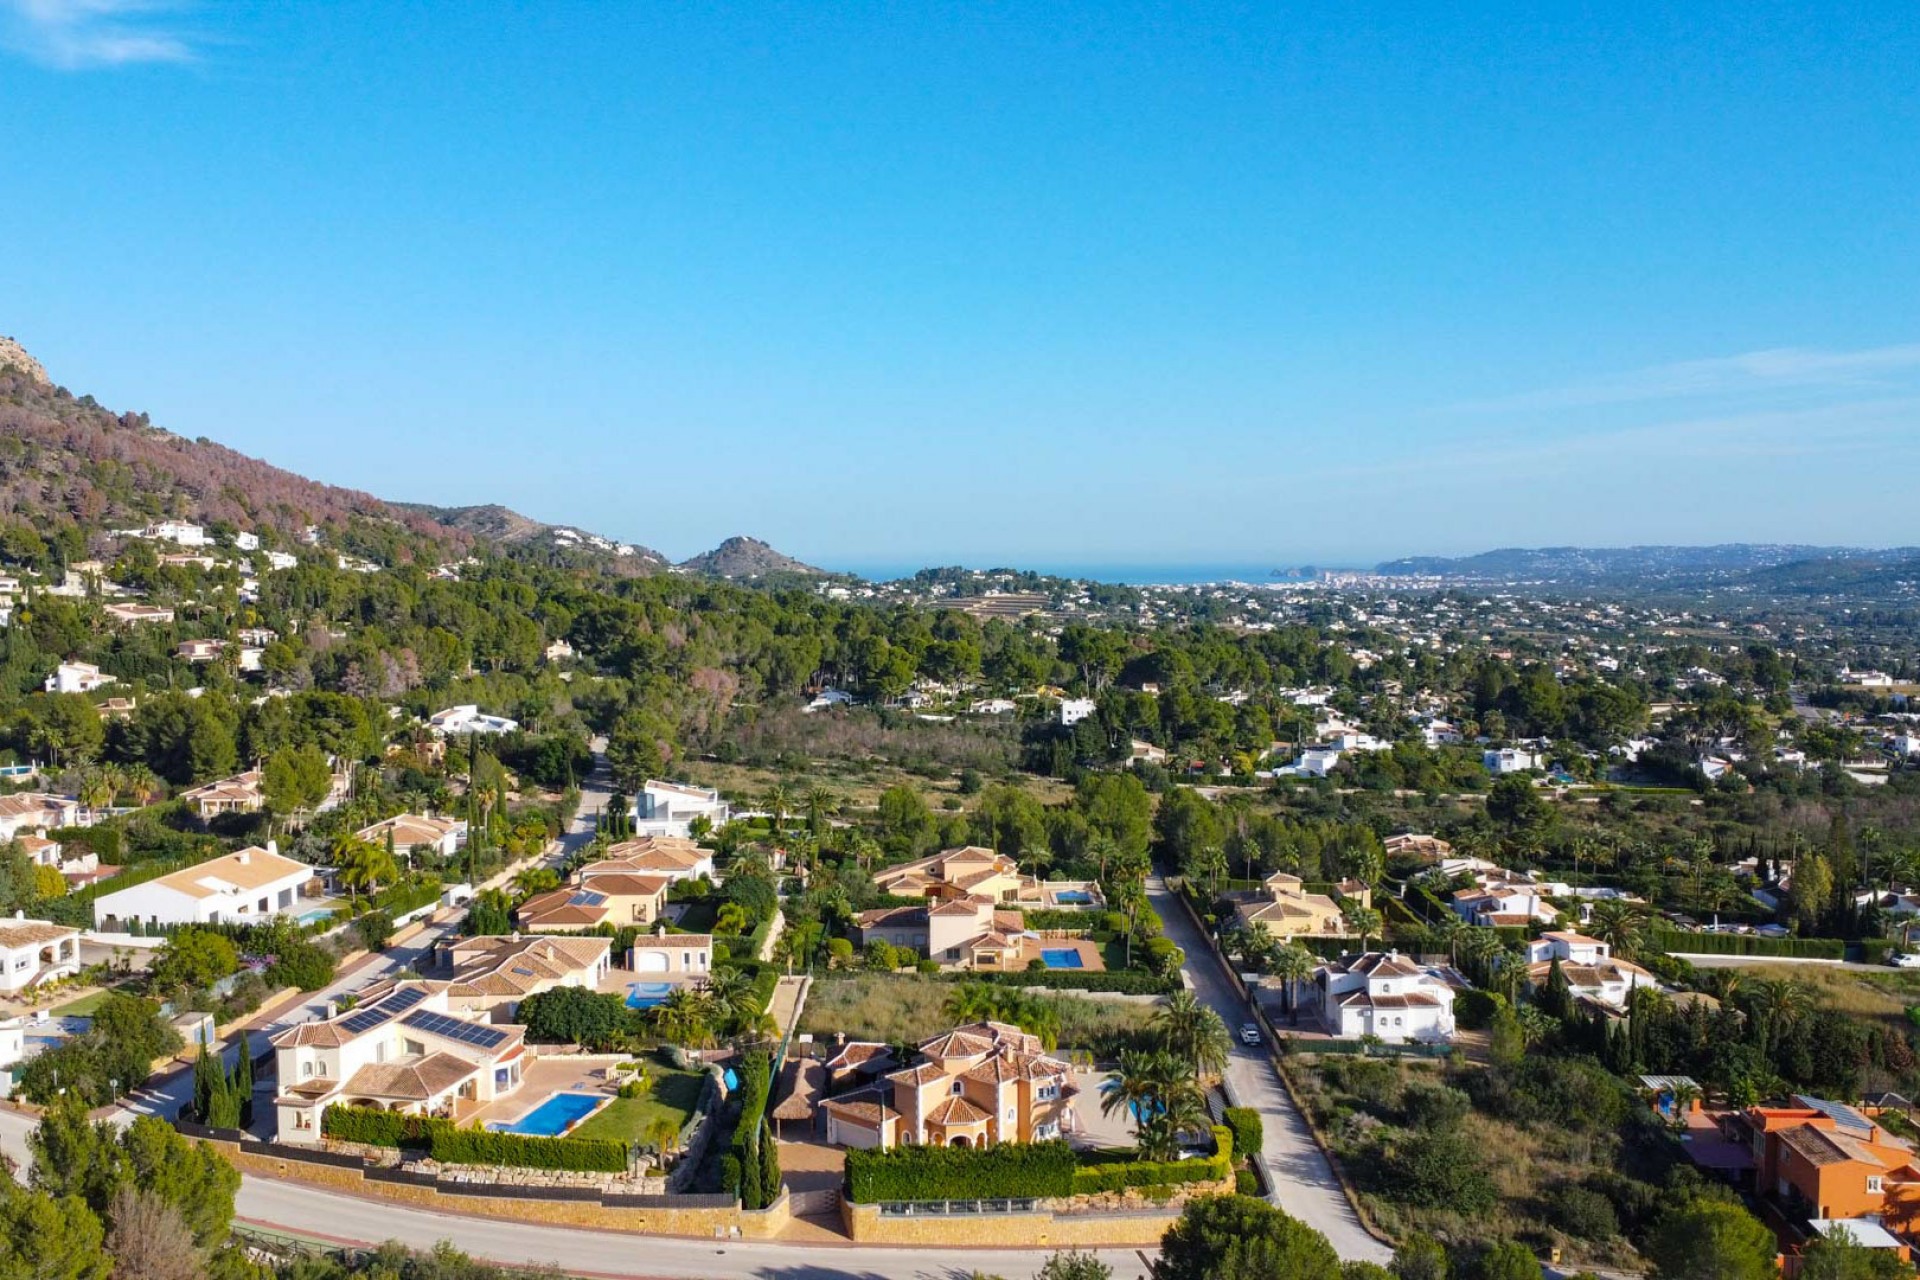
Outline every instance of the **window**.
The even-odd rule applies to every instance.
[[[963,1085],[962,1081],[956,1079],[951,1083],[950,1092],[950,1096],[958,1096],[962,1094],[963,1090]]]
[[[1878,1175],[1867,1176],[1866,1183],[1867,1193],[1878,1194],[1883,1193],[1883,1177]]]
[[[303,1078],[311,1077],[314,1072],[314,1064],[310,1061],[302,1063],[302,1069],[301,1073]]]
[[[293,1112],[294,1126],[295,1130],[302,1131],[311,1131],[313,1127],[313,1114],[308,1111],[301,1110]]]

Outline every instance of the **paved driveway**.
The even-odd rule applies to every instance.
[[[1263,1115],[1265,1147],[1260,1157],[1275,1189],[1271,1200],[1285,1211],[1325,1234],[1343,1260],[1387,1263],[1392,1252],[1365,1231],[1303,1119],[1286,1092],[1265,1049],[1248,1048],[1238,1041],[1237,1030],[1252,1017],[1209,945],[1174,894],[1158,876],[1147,880],[1148,897],[1164,923],[1166,935],[1185,951],[1187,972],[1197,996],[1219,1014],[1235,1034],[1232,1055],[1225,1074],[1230,1095],[1241,1105],[1254,1107]]]

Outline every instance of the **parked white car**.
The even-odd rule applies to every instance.
[[[1903,953],[1891,957],[1890,963],[1897,967],[1904,968],[1920,968],[1920,953]]]

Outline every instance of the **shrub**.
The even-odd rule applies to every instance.
[[[1471,1215],[1490,1210],[1497,1200],[1497,1191],[1483,1163],[1479,1149],[1458,1131],[1413,1134],[1390,1149],[1382,1165],[1382,1193],[1411,1204]]]
[[[1239,1170],[1235,1176],[1235,1194],[1256,1197],[1262,1197],[1262,1191],[1258,1175],[1251,1168]]]
[[[318,990],[332,983],[335,975],[335,961],[331,953],[316,944],[300,939],[291,939],[284,943],[266,974],[269,983],[276,987],[296,987],[303,991]]]
[[[855,1203],[1015,1197],[1058,1197],[1072,1194],[1076,1185],[1077,1160],[1065,1141],[1053,1140],[1028,1144],[1007,1143],[981,1148],[963,1148],[908,1145],[885,1150],[848,1150],[846,1162],[846,1193]]]
[[[1494,992],[1474,989],[1457,993],[1453,1007],[1456,1023],[1463,1030],[1483,1030],[1490,1026],[1495,1014],[1507,1004],[1502,996]]]
[[[1232,1136],[1233,1149],[1244,1158],[1252,1158],[1264,1149],[1263,1119],[1256,1109],[1244,1107],[1228,1107],[1223,1114],[1223,1119]]]
[[[1471,1101],[1464,1092],[1441,1085],[1421,1082],[1408,1085],[1402,1094],[1401,1109],[1406,1125],[1411,1128],[1432,1131],[1455,1128],[1465,1118],[1471,1107]]]
[[[353,921],[353,928],[363,948],[369,951],[384,951],[394,933],[394,923],[391,915],[381,909],[362,914]]]
[[[527,1039],[540,1042],[577,1044],[595,1049],[606,1049],[620,1039],[629,1022],[627,1008],[618,993],[600,993],[577,987],[557,987],[527,997],[520,1005],[519,1019],[527,1028]]]
[[[447,1120],[364,1108],[329,1106],[323,1116],[322,1133],[337,1140],[392,1147],[425,1147],[433,1159],[450,1164],[485,1164],[519,1168],[600,1172],[624,1172],[628,1167],[627,1145],[613,1140],[537,1136],[459,1128]]]
[[[1618,1234],[1619,1222],[1612,1202],[1599,1192],[1578,1185],[1561,1187],[1547,1198],[1546,1205],[1551,1221],[1569,1234],[1584,1239],[1597,1241],[1609,1239]]]

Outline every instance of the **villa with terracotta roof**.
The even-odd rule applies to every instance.
[[[390,846],[395,854],[409,861],[423,853],[442,858],[452,857],[466,839],[467,823],[461,820],[402,813],[367,826],[355,833],[357,838],[379,846]]]
[[[998,910],[989,898],[967,896],[919,906],[876,908],[855,915],[862,945],[878,940],[930,957],[945,966],[988,971],[1023,971],[1036,960],[1049,964],[1048,955],[1056,962],[1072,960],[1064,966],[1094,972],[1105,968],[1099,946],[1078,939],[1048,940],[1027,929],[1020,912]]]
[[[1849,1105],[1798,1094],[1781,1106],[1755,1106],[1721,1118],[1721,1131],[1728,1140],[1745,1146],[1753,1155],[1755,1193],[1775,1203],[1790,1217],[1832,1222],[1869,1224],[1894,1234],[1905,1248],[1920,1225],[1920,1167],[1910,1146]]]
[[[1285,872],[1275,872],[1264,880],[1266,898],[1238,903],[1235,911],[1242,925],[1264,924],[1275,939],[1283,942],[1298,936],[1342,936],[1348,931],[1340,903],[1329,895],[1305,891],[1302,878]]]
[[[1015,1025],[981,1021],[951,1031],[919,1045],[919,1063],[887,1074],[874,1084],[821,1102],[829,1144],[867,1148],[885,1148],[905,1143],[964,1147],[1055,1138],[1075,1126],[1072,1076],[1069,1064],[1048,1056],[1039,1040]]]
[[[353,1009],[319,1021],[301,1023],[274,1036],[279,1094],[275,1099],[278,1141],[302,1145],[319,1145],[326,1107],[338,1104],[444,1117],[459,1122],[519,1087],[530,1058],[521,1026],[496,1024],[452,1011],[451,983],[407,980],[375,988]]]
[[[178,798],[192,805],[197,815],[204,821],[226,813],[251,813],[260,811],[265,805],[261,770],[254,769],[182,792]]]
[[[1018,905],[1042,908],[1101,907],[1105,902],[1096,883],[1079,881],[1043,881],[1020,872],[1014,859],[984,847],[966,846],[946,850],[919,860],[883,869],[873,876],[879,891],[897,896],[942,899],[975,897],[1008,906]]]
[[[713,960],[713,937],[709,934],[669,934],[661,923],[654,933],[638,935],[629,953],[629,968],[637,975],[644,974],[655,980],[663,978],[674,980],[703,980],[711,973]]]
[[[96,925],[104,928],[110,920],[123,926],[137,920],[149,925],[223,923],[252,924],[283,914],[299,914],[311,904],[303,890],[315,877],[314,869],[267,848],[249,847],[96,898],[93,905]]]
[[[692,840],[668,836],[645,836],[610,845],[604,858],[585,865],[581,873],[583,879],[596,875],[625,873],[661,877],[671,882],[701,878],[714,879],[713,853]]]
[[[1416,857],[1431,861],[1447,857],[1453,852],[1450,842],[1430,834],[1406,833],[1387,837],[1383,842],[1384,851],[1389,858],[1399,856]]]
[[[1455,995],[1466,983],[1442,968],[1422,965],[1396,952],[1368,952],[1321,964],[1312,979],[1319,996],[1322,1024],[1331,1035],[1354,1038],[1371,1035],[1390,1043],[1451,1041],[1455,1030],[1453,1007]]]
[[[632,924],[651,925],[665,910],[669,882],[665,878],[624,874],[609,874],[534,896],[515,909],[520,929],[536,933],[566,932],[595,929],[604,924],[619,927]]]
[[[612,940],[604,937],[478,936],[441,944],[441,959],[455,970],[447,984],[448,1011],[510,1022],[524,998],[560,987],[579,987],[594,991],[610,972]]]
[[[67,797],[41,792],[22,792],[0,797],[0,842],[24,835],[78,824],[80,809],[78,801]]]
[[[1537,986],[1548,980],[1553,962],[1557,960],[1575,998],[1610,1013],[1624,1012],[1632,991],[1641,985],[1658,989],[1657,979],[1645,968],[1612,956],[1609,943],[1570,931],[1549,931],[1528,943],[1528,983]]]

